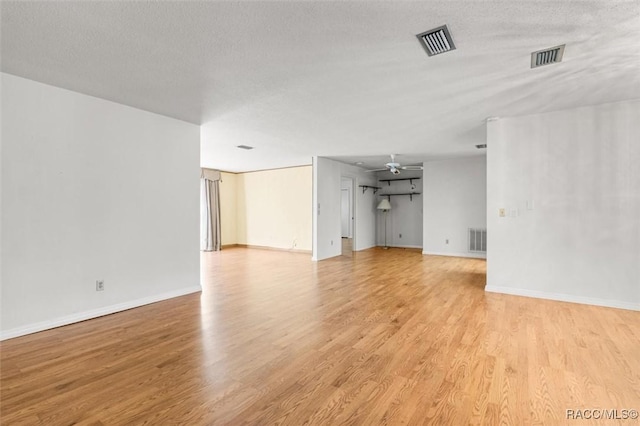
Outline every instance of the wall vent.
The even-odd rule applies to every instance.
[[[446,25],[443,26],[427,31],[417,35],[416,36],[429,56],[432,56],[457,49],[453,41]]]
[[[478,149],[483,149],[487,148],[487,144],[479,144],[474,146]]]
[[[468,246],[469,252],[486,253],[486,229],[482,229],[468,228],[469,242]]]
[[[561,62],[564,53],[565,45],[562,45],[554,47],[534,52],[531,53],[531,68],[536,68],[542,66],[551,64]]]
[[[248,150],[254,149],[254,147],[245,145],[239,145],[236,147],[241,149]]]

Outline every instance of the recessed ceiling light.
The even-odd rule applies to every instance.
[[[254,147],[246,145],[239,145],[236,147],[241,149],[248,150],[254,149]]]
[[[356,162],[353,164],[357,165],[360,165],[365,164],[361,161]]]

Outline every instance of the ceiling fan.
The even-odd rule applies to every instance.
[[[401,170],[423,170],[423,166],[403,166],[395,161],[395,154],[390,154],[391,162],[386,163],[384,168],[371,170],[367,170],[367,172],[388,171],[395,175],[399,175]]]

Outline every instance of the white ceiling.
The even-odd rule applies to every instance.
[[[440,157],[479,155],[474,145],[485,141],[484,119],[490,116],[512,116],[636,98],[640,98],[640,1],[587,1],[443,1],[411,2],[325,2],[313,1],[267,2],[48,2],[1,1],[1,66],[5,72],[203,125],[203,165],[235,172],[310,163],[312,155],[383,164],[390,153],[405,154],[398,159],[407,164]],[[458,50],[429,58],[414,35],[447,23]],[[563,63],[530,70],[530,52],[566,43]],[[240,143],[257,147],[250,152],[234,148]]]

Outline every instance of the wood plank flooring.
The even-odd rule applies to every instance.
[[[413,250],[375,249],[314,263],[304,254],[235,248],[203,255],[203,292],[52,330],[5,341],[1,345],[1,424],[89,425],[170,424],[329,425],[428,424],[433,425],[638,424],[632,420],[566,421],[566,409],[640,409],[640,312],[484,293],[485,264],[483,260],[425,256]]]

